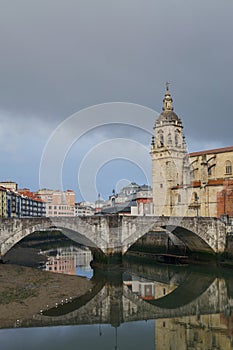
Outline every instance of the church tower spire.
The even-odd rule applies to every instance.
[[[153,196],[155,215],[167,215],[165,216],[173,215],[173,204],[177,201],[172,196],[172,188],[181,186],[186,183],[184,168],[186,163],[185,160],[187,157],[186,143],[184,141],[182,121],[174,111],[173,108],[173,101],[169,89],[169,84],[167,81],[165,96],[163,100],[163,104],[162,111],[155,123],[154,130],[154,136],[152,139],[151,147],[152,167],[152,180]]]
[[[172,106],[173,99],[171,97],[169,90],[169,84],[170,83],[166,82],[166,89],[165,98],[163,100],[163,111],[173,111],[173,104]]]

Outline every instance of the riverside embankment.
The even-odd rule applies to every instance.
[[[53,307],[58,303],[70,301],[80,296],[85,294],[93,287],[93,283],[85,278],[82,277],[66,275],[44,271],[28,267],[6,264],[0,264],[0,328],[9,328],[19,326],[21,322],[32,319],[33,315],[37,314],[42,310]]]

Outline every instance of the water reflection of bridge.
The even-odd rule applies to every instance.
[[[33,320],[28,322],[26,326],[72,325],[103,324],[111,324],[116,327],[122,323],[143,320],[171,318],[195,315],[205,315],[230,312],[233,302],[229,299],[227,283],[223,278],[215,278],[209,275],[203,275],[201,279],[196,279],[195,274],[190,273],[182,284],[171,293],[161,298],[154,300],[144,300],[136,295],[124,284],[108,282],[106,284],[97,283],[89,293],[69,303],[48,310],[40,314],[34,316]]]

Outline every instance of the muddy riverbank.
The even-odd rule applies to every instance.
[[[23,322],[25,324],[26,319],[32,319],[34,315],[45,309],[50,308],[66,300],[71,300],[87,293],[93,286],[92,282],[83,277],[59,274],[43,271],[28,267],[4,264],[0,264],[0,328],[17,327]]]

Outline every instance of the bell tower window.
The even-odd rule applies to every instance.
[[[179,147],[179,135],[180,131],[178,130],[176,130],[175,133],[175,146],[178,147]]]
[[[162,130],[161,129],[158,133],[159,138],[158,136],[159,142],[159,147],[163,147],[164,145],[164,135]]]
[[[168,136],[168,145],[171,146],[172,144],[172,140],[171,133],[169,133]]]

